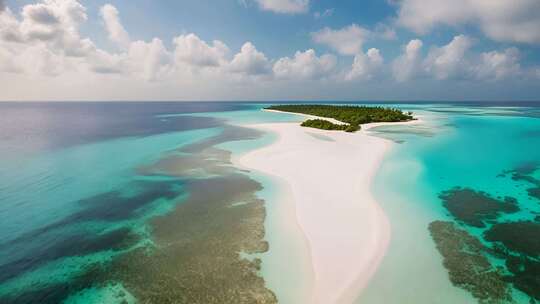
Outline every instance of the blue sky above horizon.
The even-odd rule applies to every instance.
[[[540,0],[456,0],[386,0],[374,1],[284,0],[159,1],[141,0],[80,1],[74,0],[0,0],[0,64],[1,100],[449,100],[540,100]]]

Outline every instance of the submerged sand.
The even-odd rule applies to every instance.
[[[384,255],[390,240],[390,224],[386,216],[373,197],[370,190],[372,182],[385,154],[393,143],[388,140],[368,135],[368,128],[361,132],[353,133],[320,130],[300,127],[298,123],[270,123],[253,125],[249,127],[278,134],[278,139],[272,144],[241,156],[237,161],[242,166],[280,179],[288,185],[288,201],[294,202],[297,222],[308,240],[310,250],[309,254],[313,265],[314,282],[308,303],[352,303],[358,296],[376,270]]]

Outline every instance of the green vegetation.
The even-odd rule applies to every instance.
[[[301,126],[314,128],[326,130],[340,130],[348,132],[354,132],[359,130],[361,126],[355,125],[339,124],[335,124],[329,121],[321,119],[309,119],[311,120],[304,121],[301,125]]]
[[[322,129],[327,130],[341,130],[349,132],[354,132],[360,130],[360,125],[363,124],[377,122],[397,122],[413,120],[412,112],[405,113],[399,109],[379,107],[357,106],[323,105],[274,105],[265,109],[287,112],[305,114],[328,118],[332,118],[348,124],[347,126],[338,125],[319,119],[309,120],[303,123],[302,126]]]

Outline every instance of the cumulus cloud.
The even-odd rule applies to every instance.
[[[103,19],[110,40],[114,42],[123,47],[128,47],[130,43],[130,39],[129,35],[123,26],[120,21],[119,14],[118,10],[113,5],[107,4],[100,8],[100,13]]]
[[[392,68],[395,81],[402,82],[422,76],[427,77],[433,77],[438,80],[457,79],[472,81],[478,80],[485,81],[494,81],[513,77],[532,78],[534,74],[534,67],[526,69],[522,68],[520,62],[520,53],[518,49],[514,47],[499,51],[495,50],[481,53],[474,53],[470,51],[472,44],[472,40],[468,37],[464,35],[457,35],[448,44],[440,47],[432,47],[425,59],[421,57],[422,42],[416,39],[410,41],[404,49],[404,53],[394,60]]]
[[[122,74],[126,70],[125,66],[126,60],[126,54],[111,54],[99,49],[92,53],[86,58],[89,71],[99,74]]]
[[[472,49],[472,39],[463,35],[457,36],[446,45],[432,46],[425,57],[421,54],[424,48],[421,40],[412,40],[405,46],[400,56],[387,65],[380,51],[374,47],[365,52],[362,48],[366,38],[381,37],[383,32],[392,31],[390,27],[377,27],[371,32],[354,24],[341,29],[326,28],[311,35],[314,41],[328,46],[340,54],[355,57],[350,67],[338,66],[336,56],[328,54],[318,56],[315,50],[298,51],[294,55],[273,60],[269,58],[252,43],[246,42],[236,54],[232,53],[224,42],[217,40],[205,40],[191,32],[173,38],[171,48],[158,37],[147,40],[133,40],[119,18],[120,14],[116,8],[109,4],[102,8],[99,15],[111,40],[121,46],[112,50],[101,49],[90,39],[82,34],[80,28],[87,19],[86,8],[75,0],[41,0],[36,3],[23,5],[19,12],[12,12],[8,6],[0,14],[0,79],[13,85],[6,86],[2,98],[36,98],[37,95],[26,95],[24,89],[30,86],[42,86],[32,92],[48,90],[48,97],[68,91],[76,84],[80,86],[71,90],[75,97],[82,95],[81,89],[106,99],[109,93],[129,98],[146,92],[149,99],[164,96],[156,88],[165,86],[175,94],[172,99],[182,98],[184,90],[192,92],[192,99],[220,88],[226,94],[236,89],[239,97],[246,97],[245,92],[260,92],[261,84],[266,88],[287,88],[279,91],[282,97],[289,98],[291,80],[302,80],[319,81],[320,87],[294,87],[299,96],[305,96],[306,90],[316,90],[343,80],[366,80],[385,77],[391,69],[394,78],[399,82],[422,76],[444,80],[453,78],[490,82],[509,78],[540,79],[539,67],[521,67],[519,49],[513,48],[475,53]],[[339,84],[353,87],[355,84]]]
[[[481,79],[494,80],[498,80],[514,76],[519,76],[523,73],[519,61],[519,51],[515,48],[509,48],[501,52],[495,51],[485,52],[480,55],[481,60],[479,64],[473,67],[477,77]]]
[[[162,40],[156,37],[148,41],[132,41],[121,22],[118,10],[108,3],[101,8],[100,14],[110,39],[121,46],[120,52],[114,53],[97,48],[90,39],[81,37],[79,27],[87,18],[85,9],[77,0],[44,0],[38,3],[25,5],[21,10],[20,21],[7,7],[0,15],[0,70],[4,72],[41,76],[57,76],[68,72],[81,73],[94,73],[100,75],[113,75],[149,81],[175,78],[174,72],[186,76],[185,72],[211,70],[214,75],[223,75],[230,73],[251,76],[271,73],[271,63],[262,52],[258,51],[252,43],[245,43],[238,54],[229,60],[230,49],[224,43],[218,40],[208,43],[193,33],[178,36],[173,39],[173,47],[171,51],[166,48]]]
[[[20,23],[9,9],[5,9],[7,10],[0,12],[0,40],[8,43],[11,42],[23,42],[24,38],[21,32],[20,27]]]
[[[5,71],[21,73],[35,77],[44,76],[51,76],[55,77],[69,72],[78,73],[90,72],[100,74],[121,74],[146,80],[153,80],[170,67],[170,56],[160,39],[154,39],[150,42],[139,41],[131,42],[118,17],[118,11],[111,5],[104,6],[101,11],[102,18],[106,21],[107,29],[112,40],[122,44],[125,51],[116,55],[97,48],[91,40],[80,36],[79,27],[87,19],[86,10],[81,4],[74,0],[46,0],[38,3],[26,5],[21,9],[21,20],[18,20],[7,8],[0,16],[0,69]]]
[[[260,8],[264,10],[271,11],[276,13],[295,14],[308,12],[309,8],[309,0],[256,0]]]
[[[246,75],[256,75],[267,74],[270,70],[270,64],[267,58],[263,53],[258,51],[254,45],[250,42],[246,42],[241,48],[240,52],[236,54],[232,60],[229,65],[229,71]]]
[[[318,79],[327,76],[335,69],[337,60],[335,56],[327,54],[317,57],[316,53],[312,48],[303,52],[297,51],[294,58],[285,57],[280,59],[274,64],[273,69],[274,74],[277,78],[292,79]]]
[[[438,79],[446,79],[454,77],[465,76],[463,75],[468,67],[465,61],[465,55],[472,45],[471,39],[464,35],[455,36],[450,43],[442,47],[436,47],[431,50],[425,63],[426,72],[434,75]]]
[[[362,53],[355,55],[353,63],[350,71],[346,74],[345,79],[349,81],[358,79],[363,80],[368,80],[373,78],[375,74],[379,72],[379,70],[383,64],[384,60],[379,50],[375,48],[370,48],[366,54]]]
[[[404,48],[404,53],[394,60],[392,68],[393,75],[395,79],[399,82],[404,82],[417,75],[419,71],[421,59],[421,50],[423,45],[422,41],[418,39],[414,39],[409,42]]]
[[[317,43],[327,45],[343,55],[354,55],[360,52],[363,44],[370,32],[367,30],[353,23],[352,25],[336,30],[331,29],[327,27],[317,32],[311,33],[313,41]]]
[[[9,62],[0,62],[0,68],[14,72],[26,73],[30,75],[36,75],[40,73],[49,76],[59,75],[65,69],[73,69],[77,61],[95,51],[95,46],[90,40],[81,38],[78,31],[79,25],[87,19],[85,8],[76,1],[68,0],[61,1],[55,0],[48,0],[35,4],[31,4],[21,7],[21,21],[7,7],[0,14],[0,47],[3,57],[7,55]]]
[[[222,42],[218,40],[213,41],[212,46],[203,41],[195,34],[192,33],[187,35],[182,35],[174,38],[175,52],[175,58],[178,62],[182,62],[191,65],[201,67],[217,67],[225,63],[227,54],[229,53],[228,47]]]
[[[419,34],[426,34],[439,25],[457,26],[471,24],[478,26],[488,37],[496,41],[530,43],[540,43],[540,13],[540,0],[500,0],[496,1],[476,0],[432,0],[428,1],[420,0],[404,0],[399,2],[399,7],[397,20],[399,24],[412,30]]]
[[[155,38],[150,42],[138,41],[131,43],[128,55],[130,66],[130,72],[136,74],[141,78],[145,80],[153,80],[158,79],[168,73],[172,67],[171,65],[172,61],[171,54],[169,53],[160,39]]]
[[[80,3],[75,0],[47,0],[41,3],[25,5],[22,10],[22,21],[17,32],[20,36],[15,39],[29,44],[36,43],[44,43],[48,45],[51,51],[57,52],[61,52],[68,56],[79,57],[84,56],[93,51],[95,47],[89,39],[81,39],[78,29],[81,23],[87,20],[86,10]],[[15,34],[14,30],[11,34]]]

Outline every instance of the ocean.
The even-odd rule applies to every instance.
[[[299,116],[261,112],[263,104],[195,102],[185,103],[148,102],[52,103],[0,103],[0,303],[300,303],[309,284],[309,267],[301,256],[306,249],[300,232],[282,221],[284,207],[279,198],[279,182],[232,165],[235,157],[273,142],[275,136],[250,129],[242,125],[261,122],[299,121]],[[534,104],[484,104],[419,103],[415,104],[383,104],[413,111],[424,122],[419,126],[388,126],[376,128],[373,134],[397,142],[385,159],[373,186],[375,196],[390,219],[393,232],[389,250],[375,276],[357,303],[472,303],[490,301],[525,303],[539,299],[540,153],[540,108]]]
[[[389,250],[379,270],[357,303],[478,303],[535,303],[540,298],[540,251],[540,197],[537,192],[540,185],[540,109],[537,104],[514,105],[510,104],[481,104],[471,104],[404,106],[418,114],[425,123],[418,126],[387,126],[374,130],[381,136],[393,140],[398,143],[384,162],[374,184],[376,197],[389,217],[392,227],[392,238]]]

